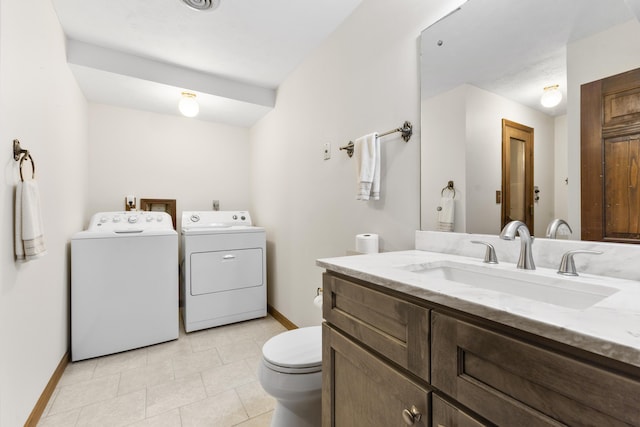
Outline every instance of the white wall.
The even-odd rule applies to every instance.
[[[354,248],[354,237],[357,233],[372,232],[381,235],[381,249],[387,251],[413,248],[414,232],[419,228],[420,184],[420,162],[418,40],[421,30],[454,8],[461,1],[443,0],[438,1],[408,0],[391,4],[383,0],[365,0],[322,46],[291,74],[279,90],[276,108],[251,129],[252,211],[260,224],[266,227],[268,239],[269,303],[299,326],[320,324],[321,314],[312,304],[316,288],[321,285],[321,269],[315,266],[316,258],[343,255]],[[382,140],[382,200],[365,202],[355,200],[355,163],[339,147],[364,134],[374,131],[383,132],[401,125],[407,119],[414,124],[415,134],[407,144],[396,134]],[[332,158],[324,162],[322,149],[325,142],[332,143]]]
[[[4,177],[0,192],[2,200],[0,259],[0,427],[22,427],[68,347],[69,303],[69,240],[73,233],[82,229],[87,197],[87,105],[66,64],[63,35],[50,1],[3,0],[0,4],[0,139],[2,146]],[[36,164],[36,175],[40,188],[46,243],[49,253],[42,258],[23,264],[14,263],[13,230],[13,205],[15,184],[19,177],[16,163],[12,156],[12,141],[15,137],[20,139],[23,146],[31,151]]]
[[[544,234],[547,225],[553,217],[555,192],[553,179],[554,163],[554,119],[538,111],[521,105],[505,98],[470,85],[463,85],[423,103],[423,132],[425,143],[423,147],[422,220],[422,230],[435,230],[437,223],[436,209],[442,188],[450,180],[454,180],[456,191],[456,218],[455,231],[490,234],[499,234],[501,224],[501,205],[495,202],[495,192],[502,187],[502,122],[503,118],[534,128],[534,184],[540,188],[540,201],[535,203],[534,230],[536,235]]]
[[[572,238],[579,239],[581,235],[580,198],[580,85],[587,83],[640,67],[640,51],[637,47],[637,43],[640,38],[640,23],[635,20],[631,21],[595,35],[570,44],[567,49],[568,85],[567,101],[568,107],[567,121],[568,133],[568,174],[569,178],[568,193],[568,221],[573,230]]]
[[[449,197],[443,190],[450,180],[454,182],[455,193],[454,232],[467,232],[466,206],[467,192],[466,178],[467,152],[467,109],[466,102],[469,85],[461,85],[456,88],[433,97],[422,100],[421,117],[421,133],[422,137],[421,162],[421,220],[420,227],[424,230],[438,230],[438,208],[441,197]]]
[[[136,195],[139,204],[140,198],[176,199],[178,229],[182,210],[212,210],[212,200],[219,200],[221,210],[245,210],[249,208],[249,129],[191,119],[98,104],[89,104],[89,193],[88,210],[90,214],[100,211],[113,211],[124,210],[124,196],[130,194]]]
[[[567,220],[568,216],[568,190],[569,186],[566,180],[568,179],[568,161],[567,148],[568,141],[567,114],[555,118],[555,122],[554,127],[555,131],[554,172],[553,184],[555,193],[554,198],[554,217]],[[573,235],[575,239],[576,235],[574,231]]]

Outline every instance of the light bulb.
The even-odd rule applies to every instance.
[[[551,85],[553,86],[548,86],[544,88],[542,96],[540,101],[542,105],[547,108],[551,108],[557,106],[561,102],[562,98],[562,94],[559,89],[559,85]]]
[[[194,117],[198,115],[199,111],[199,105],[196,99],[196,95],[192,93],[188,92],[182,92],[182,96],[179,102],[178,106],[180,111],[184,116],[189,117]]]

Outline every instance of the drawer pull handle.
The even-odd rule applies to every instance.
[[[420,421],[422,415],[418,410],[415,405],[412,405],[410,409],[404,409],[402,412],[403,419],[406,424],[410,426],[415,424],[415,423]]]
[[[231,254],[227,255],[224,255],[223,258],[225,260],[232,260],[236,258],[235,255],[230,255]]]

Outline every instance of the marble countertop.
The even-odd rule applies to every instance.
[[[317,266],[363,280],[428,301],[468,313],[626,363],[640,367],[640,281],[584,274],[577,277],[560,276],[552,268],[539,268],[534,271],[517,270],[515,264],[502,262],[496,265],[484,264],[481,259],[464,256],[418,250],[403,251],[329,258],[317,260]],[[566,299],[570,299],[572,291],[588,289],[605,289],[609,295],[592,305],[586,304],[582,307],[570,308],[564,306],[573,304],[542,302],[537,294],[531,295],[534,299],[447,280],[442,277],[428,277],[420,272],[422,266],[447,265],[465,264],[471,270],[496,272],[505,277],[521,277],[542,283],[551,282],[568,289]]]

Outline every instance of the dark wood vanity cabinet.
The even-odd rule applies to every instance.
[[[322,419],[324,427],[334,426],[357,427],[388,426],[404,426],[404,417],[410,425],[428,427],[430,419],[429,390],[417,383],[401,372],[363,348],[344,335],[325,324],[323,328],[323,410]]]
[[[557,343],[551,350],[545,340],[525,333],[507,334],[505,328],[496,329],[493,323],[420,300],[405,301],[402,294],[335,273],[325,273],[323,283],[324,289],[323,314],[326,321],[323,326],[323,427],[334,427],[411,425],[441,427],[520,426],[640,426],[640,369],[619,362],[603,363],[603,358]]]
[[[432,353],[432,386],[496,425],[513,426],[556,426],[560,425],[581,426],[640,426],[640,383],[622,375],[558,353],[440,313],[432,312],[431,322],[432,330],[431,345]]]
[[[323,312],[326,322],[323,326],[323,410],[322,419],[324,427],[358,427],[415,425],[426,427],[430,425],[430,391],[427,385],[430,373],[429,364],[429,310],[373,290],[336,276],[325,273],[323,283]]]

